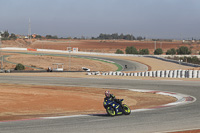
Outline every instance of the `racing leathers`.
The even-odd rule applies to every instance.
[[[109,95],[111,96],[106,96],[104,99],[105,102],[107,100],[114,101],[120,104],[123,109],[122,101],[119,100],[121,99],[116,99],[114,95],[112,94]]]

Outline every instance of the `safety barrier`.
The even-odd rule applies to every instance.
[[[159,70],[157,71],[152,71],[138,72],[132,73],[118,72],[120,71],[116,72],[88,72],[88,75],[100,75],[107,76],[105,75],[120,76],[132,76],[139,77],[137,76],[148,77],[153,77],[170,78],[200,78],[200,70]]]

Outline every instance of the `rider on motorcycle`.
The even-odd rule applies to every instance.
[[[123,109],[122,101],[120,99],[116,99],[114,95],[109,93],[111,92],[108,90],[106,92],[105,90],[105,94],[106,98],[105,96],[104,101],[108,100],[113,101],[114,101],[120,104]]]

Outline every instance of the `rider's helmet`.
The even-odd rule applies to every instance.
[[[110,96],[110,91],[108,90],[106,91],[105,92],[105,96],[108,97]]]

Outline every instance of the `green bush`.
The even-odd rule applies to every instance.
[[[200,61],[198,57],[196,56],[190,57],[185,57],[187,56],[179,58],[185,62],[196,64],[200,64]]]
[[[25,68],[25,66],[19,63],[19,64],[16,65],[15,70],[24,70]]]
[[[160,48],[159,48],[154,51],[154,55],[159,55],[163,54],[163,50]]]
[[[169,50],[167,50],[166,55],[175,55],[176,54],[176,50],[173,48]]]
[[[117,49],[115,53],[116,54],[124,54],[124,52],[122,50],[118,49]]]
[[[127,47],[125,51],[126,51],[126,54],[138,54],[138,53],[137,49],[133,46],[129,47]]]
[[[147,49],[140,49],[139,52],[139,54],[144,55],[145,55],[149,54],[149,50]]]
[[[178,55],[184,55],[191,54],[191,51],[187,48],[189,47],[181,46],[180,48],[176,50]]]

